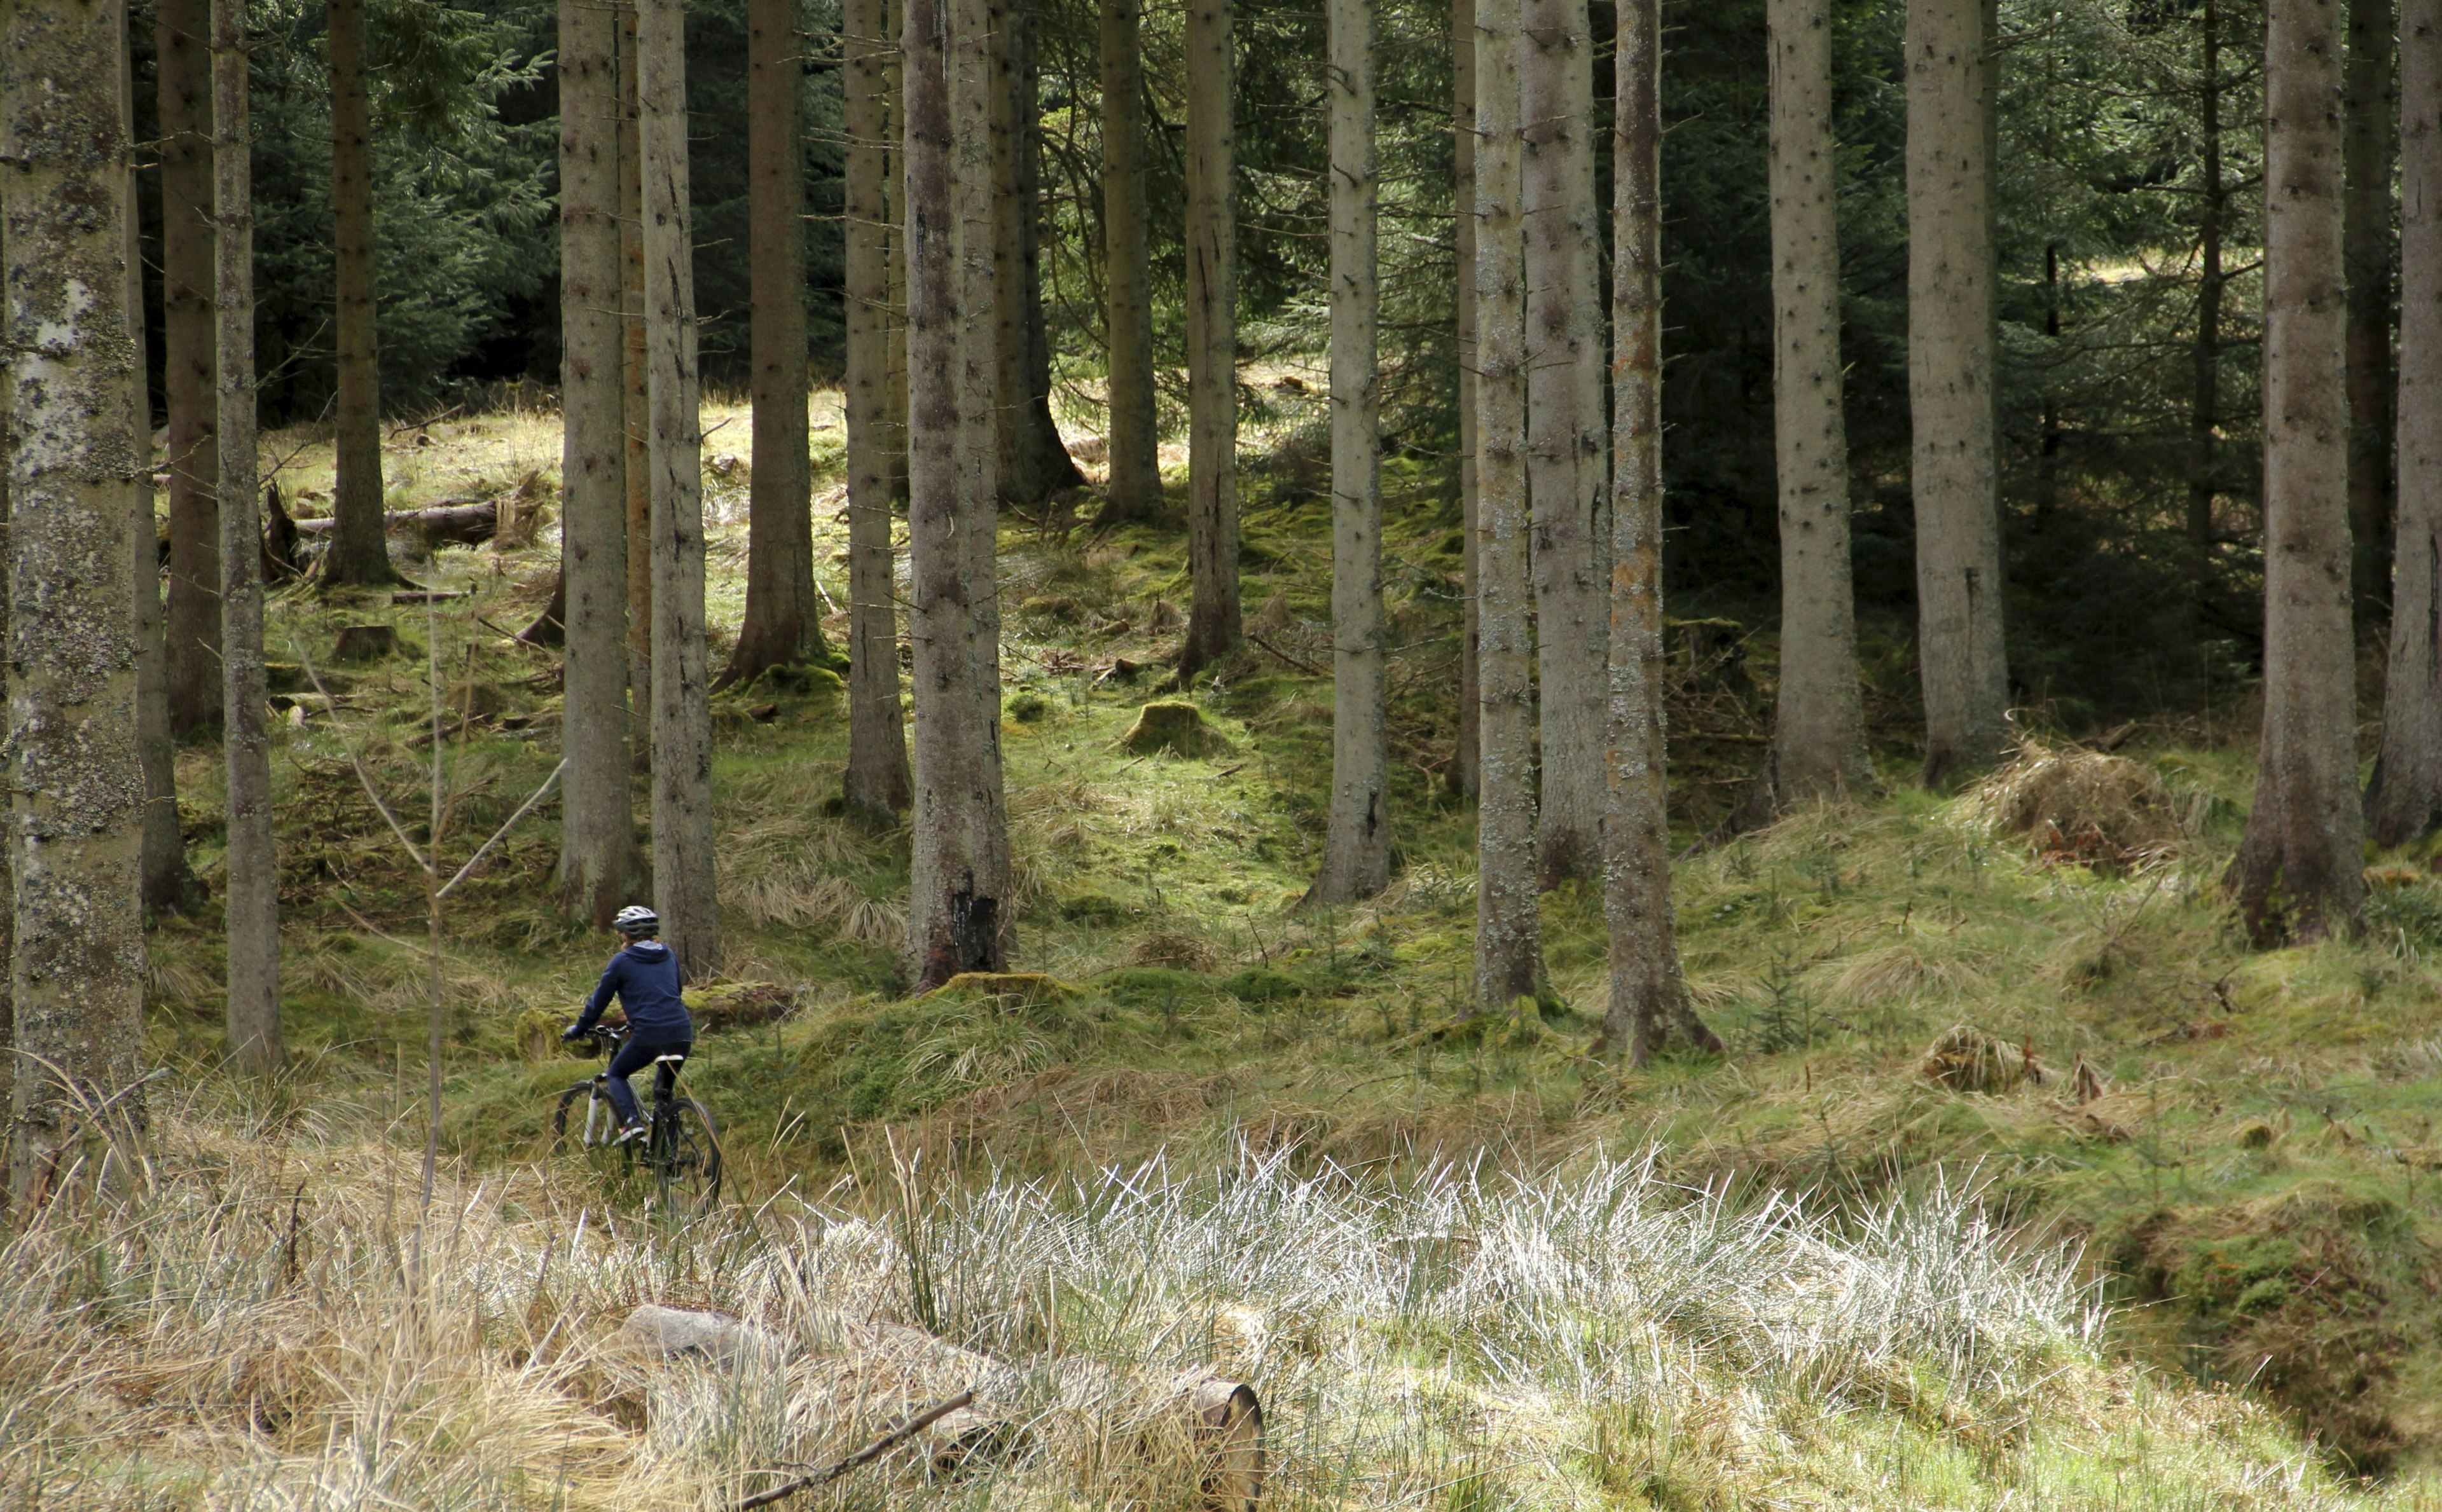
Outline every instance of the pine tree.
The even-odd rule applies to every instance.
[[[1036,7],[1032,0],[993,0],[993,129],[996,357],[1000,401],[994,406],[1001,500],[1021,508],[1033,508],[1084,481],[1061,437],[1050,411],[1048,337],[1042,295],[1040,257],[1040,115]]]
[[[563,750],[568,758],[556,885],[560,911],[602,928],[636,893],[642,865],[634,829],[627,623],[628,563],[625,333],[621,311],[622,274],[617,17],[596,0],[560,0],[558,9],[562,446]]]
[[[1478,536],[1477,578],[1480,737],[1477,931],[1474,994],[1479,1009],[1503,1011],[1516,998],[1536,993],[1541,975],[1532,752],[1533,722],[1528,621],[1530,589],[1523,250],[1521,212],[1523,149],[1521,91],[1522,16],[1519,0],[1477,0],[1475,69],[1477,142],[1475,170]]]
[[[1333,541],[1334,725],[1332,785],[1321,864],[1307,901],[1333,905],[1375,895],[1390,879],[1391,845],[1381,546],[1382,524],[1378,382],[1377,170],[1376,166],[1372,0],[1330,0],[1328,7],[1330,385]]]
[[[753,443],[750,482],[748,577],[744,613],[734,653],[717,686],[743,685],[773,666],[828,659],[813,580],[804,225],[804,146],[800,119],[803,70],[796,0],[751,0],[748,9],[750,228]]]
[[[2255,801],[2228,881],[2251,936],[2260,941],[2314,940],[2352,928],[2362,891],[2360,847],[2363,819],[2357,785],[2347,477],[2346,308],[2343,275],[2340,31],[2330,7],[2311,0],[2270,0],[2266,33],[2264,468],[2266,608],[2264,709]]]
[[[210,727],[221,716],[220,632],[214,361],[213,114],[208,48],[210,0],[160,0],[155,14],[161,228],[163,386],[167,408],[170,555],[165,632],[167,717],[173,735],[188,736]]]
[[[1471,799],[1478,792],[1480,694],[1478,683],[1478,402],[1477,388],[1475,161],[1477,156],[1475,0],[1452,0],[1454,252],[1456,269],[1454,350],[1457,365],[1458,480],[1462,511],[1462,591],[1465,599],[1454,748],[1446,784],[1450,792]]]
[[[1767,11],[1771,91],[1770,172],[1776,351],[1774,391],[1782,592],[1779,678],[1773,743],[1741,819],[1756,825],[1792,805],[1865,793],[1873,781],[1866,751],[1851,584],[1847,441],[1842,409],[1836,149],[1832,131],[1832,60],[1830,0],[1772,0]]]
[[[908,289],[910,633],[915,654],[914,768],[908,954],[910,978],[920,992],[960,973],[1004,969],[1013,922],[999,743],[994,465],[997,451],[992,389],[996,361],[993,317],[988,14],[985,0],[905,0],[903,43]]]
[[[1607,769],[1609,802],[1603,837],[1610,986],[1604,1041],[1634,1065],[1680,1046],[1718,1053],[1722,1043],[1694,1013],[1681,978],[1672,916],[1661,677],[1663,662],[1662,484],[1661,16],[1659,0],[1623,0],[1618,10],[1614,142],[1613,508]]]
[[[17,1195],[48,1177],[74,1136],[75,1109],[127,1093],[117,1108],[139,1124],[143,958],[139,893],[142,775],[137,751],[130,503],[147,457],[133,426],[136,366],[129,288],[123,9],[115,0],[14,0],[0,10],[0,39],[13,80],[41,79],[44,88],[10,87],[0,100],[0,214],[9,228],[5,315],[12,432],[9,485],[10,849],[15,865],[11,979],[14,1109],[9,1190]]]
[[[1918,648],[1926,719],[1923,780],[1934,785],[1996,759],[2007,738],[2008,703],[1996,455],[1994,253],[1992,207],[1991,65],[1981,0],[1908,0],[1906,18],[1907,185],[1909,275],[1909,384],[1918,565]]]
[[[327,23],[333,146],[334,263],[336,298],[333,318],[336,377],[334,527],[320,571],[326,587],[382,585],[397,580],[387,555],[374,294],[375,260],[372,171],[367,0],[327,0]]]
[[[135,662],[137,754],[144,788],[139,852],[139,893],[146,915],[196,912],[205,901],[205,889],[188,863],[177,811],[173,737],[170,717],[169,674],[153,480],[152,414],[145,384],[139,380],[128,388],[128,424],[138,462],[129,501],[132,512],[126,541],[129,550]],[[140,244],[137,176],[132,157],[121,185],[124,196],[126,308],[137,312],[144,308],[143,257]],[[120,68],[121,127],[127,140],[134,141],[135,101],[131,48]],[[131,364],[139,374],[147,368],[146,333],[139,318],[130,327]]]
[[[1107,319],[1107,432],[1108,476],[1105,519],[1148,519],[1161,508],[1154,373],[1146,165],[1144,81],[1141,40],[1141,0],[1100,0],[1103,167],[1102,186]]]
[[[2396,426],[2398,477],[2396,547],[2392,566],[2390,648],[2386,670],[2381,742],[2366,804],[2371,838],[2383,847],[2406,845],[2442,826],[2442,0],[2402,0],[2399,31],[2400,101],[2400,357]]]
[[[717,896],[708,673],[704,613],[705,551],[701,491],[701,429],[687,144],[683,0],[639,0],[637,50],[651,464],[653,638],[651,701],[655,907],[685,979],[702,980],[715,970],[722,953]]]
[[[886,69],[898,47],[888,34],[884,0],[845,0],[841,20],[845,74],[845,274],[847,479],[849,542],[849,738],[843,793],[848,809],[884,818],[909,805],[909,778],[900,687],[891,508],[895,473],[890,386],[896,322],[890,318],[888,137],[892,126]]]
[[[269,753],[260,511],[256,500],[257,404],[249,78],[246,0],[211,0],[209,15],[214,132],[210,158],[218,213],[214,220],[216,374],[217,496],[228,502],[217,511],[222,709],[227,790],[225,883],[228,1040],[241,1067],[259,1073],[276,1070],[285,1059],[280,1004],[279,881]]]
[[[2394,88],[2393,0],[2347,0],[2343,94],[2343,254],[2347,282],[2347,393],[2349,411],[2349,507],[2357,625],[2369,632],[2381,624],[2393,542],[2393,265],[2394,254],[2392,186],[2398,118]]]
[[[1236,318],[1237,232],[1234,198],[1233,56],[1230,0],[1190,0],[1187,14],[1187,322],[1190,412],[1188,523],[1192,601],[1178,665],[1184,679],[1235,650],[1242,639],[1238,556]]]
[[[1521,85],[1525,126],[1522,171],[1531,556],[1537,608],[1540,788],[1538,818],[1540,885],[1596,875],[1604,804],[1605,508],[1608,490],[1602,419],[1604,355],[1592,135],[1592,54],[1585,0],[1525,0]]]

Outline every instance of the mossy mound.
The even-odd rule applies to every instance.
[[[1044,973],[960,973],[925,996],[988,996],[1012,999],[1030,1004],[1079,996],[1081,989]]]
[[[1271,1003],[1286,1001],[1307,994],[1308,989],[1305,983],[1297,977],[1272,968],[1258,966],[1244,969],[1222,979],[1218,985],[1222,992],[1248,1003]]]
[[[719,982],[681,994],[700,1034],[767,1023],[788,1016],[797,1006],[798,993],[769,982],[751,981],[747,982]]]
[[[1139,756],[1162,751],[1192,758],[1231,750],[1228,740],[1205,723],[1199,707],[1185,701],[1164,701],[1144,704],[1139,711],[1137,720],[1120,739],[1119,748]]]
[[[1973,1027],[1959,1025],[1943,1032],[1929,1046],[1918,1068],[1923,1078],[1955,1091],[1992,1094],[2006,1092],[2026,1082],[2041,1082],[2042,1072],[2019,1047]]]

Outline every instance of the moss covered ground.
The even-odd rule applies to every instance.
[[[1329,759],[1328,490],[1289,412],[1250,465],[1246,514],[1247,652],[1179,690],[1163,666],[1187,594],[1183,538],[1165,527],[1100,530],[1061,511],[1003,519],[1004,736],[1019,900],[1015,967],[1048,980],[903,998],[898,957],[906,881],[905,834],[838,811],[846,721],[831,678],[783,678],[715,699],[726,974],[792,994],[786,1017],[707,1036],[687,1076],[720,1119],[738,1193],[856,1200],[896,1151],[963,1179],[1076,1174],[1164,1153],[1173,1169],[1226,1169],[1249,1155],[1389,1177],[1481,1160],[1503,1172],[1566,1171],[1650,1150],[1671,1179],[1748,1198],[1797,1193],[1837,1220],[1941,1185],[1968,1187],[2030,1247],[2074,1245],[2117,1309],[2105,1348],[2158,1391],[2252,1392],[2336,1474],[2392,1476],[2388,1496],[2419,1500],[2442,1450],[2442,889],[2418,856],[2389,857],[2360,939],[2267,954],[2247,949],[2217,888],[2252,782],[2248,751],[2194,720],[2124,731],[2117,748],[2157,782],[2163,830],[2136,853],[1996,825],[1994,803],[1918,792],[1905,779],[1905,665],[1876,641],[1874,708],[1890,739],[1885,794],[1700,849],[1677,868],[1678,924],[1691,993],[1732,1053],[1626,1073],[1591,1052],[1604,997],[1600,898],[1565,886],[1543,903],[1551,993],[1538,1013],[1485,1021],[1464,1015],[1473,912],[1472,817],[1443,787],[1453,734],[1460,561],[1455,503],[1423,466],[1386,465],[1397,881],[1380,900],[1350,910],[1295,912],[1318,852]],[[444,864],[464,861],[557,760],[556,658],[509,640],[547,592],[555,536],[528,547],[444,552],[404,563],[415,578],[466,595],[429,605],[283,592],[272,604],[271,657],[334,674],[335,708],[301,696],[278,755],[288,1026],[300,1089],[392,1110],[398,1139],[418,1138],[427,967],[421,880],[356,785],[353,750],[426,843],[433,700],[443,704]],[[446,918],[445,1147],[472,1169],[543,1154],[550,1096],[586,1071],[518,1027],[572,1011],[609,948],[548,910],[556,822],[547,806],[452,898]],[[1709,619],[1673,632],[1674,822],[1692,845],[1727,812],[1769,723],[1772,638]],[[392,436],[394,508],[556,472],[556,416],[457,419]],[[198,1076],[218,1057],[220,946],[213,918],[160,920],[153,938],[155,1048]],[[716,646],[738,616],[744,574],[743,414],[718,412],[707,450]],[[816,400],[818,577],[834,607],[845,599],[836,395]],[[217,750],[181,754],[181,814],[207,879],[219,862]],[[1871,1505],[2003,1505],[1986,1450],[1954,1434],[1941,1450],[1960,1485]],[[1927,1074],[1927,1046],[1957,1029],[2012,1071],[1954,1086]],[[408,648],[387,661],[324,666],[340,627],[391,623]],[[2092,1486],[2047,1505],[2271,1505],[2273,1502]],[[301,434],[277,444],[294,501],[327,488],[328,446]],[[1195,740],[1130,740],[1152,702],[1194,704]],[[1655,1483],[1607,1491],[1619,1505],[1773,1504],[1674,1500]],[[1859,1421],[1860,1435],[1942,1435],[1904,1414]]]

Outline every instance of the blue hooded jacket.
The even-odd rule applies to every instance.
[[[631,1044],[653,1045],[692,1041],[692,1020],[682,1000],[679,967],[673,953],[657,938],[632,941],[612,956],[577,1024],[580,1029],[592,1028],[614,995],[619,999],[631,1029]]]

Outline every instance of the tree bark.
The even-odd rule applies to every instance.
[[[1679,972],[1671,901],[1661,670],[1663,666],[1661,319],[1661,17],[1659,0],[1623,0],[1619,8],[1615,74],[1613,501],[1607,773],[1609,802],[1603,837],[1610,988],[1604,1042],[1637,1066],[1673,1047],[1718,1053],[1723,1046],[1692,1011]]]
[[[150,462],[132,423],[140,373],[125,293],[130,283],[123,8],[113,0],[11,0],[0,12],[0,41],[15,79],[43,81],[43,88],[10,88],[0,105],[0,213],[9,228],[5,327],[13,445],[9,452],[10,849],[15,859],[11,981],[14,1097],[10,1192],[18,1196],[48,1176],[76,1135],[77,1109],[128,1091],[118,1107],[139,1126],[143,956],[139,890],[143,787],[137,735],[132,527],[138,479]]]
[[[1189,554],[1193,593],[1178,669],[1183,679],[1237,649],[1242,640],[1238,552],[1236,332],[1237,241],[1234,201],[1233,51],[1231,0],[1189,0],[1187,11],[1187,326],[1190,399],[1189,489]]]
[[[2392,0],[2348,0],[2343,90],[2343,254],[2347,282],[2348,482],[2355,622],[2360,634],[2374,634],[2382,624],[2389,581],[2392,542],[2394,376],[2392,359],[2393,159],[2398,120],[2393,88],[2394,47]]]
[[[651,685],[655,906],[684,979],[702,982],[716,970],[721,955],[720,919],[717,901],[707,653],[704,617],[705,553],[701,489],[701,428],[688,166],[683,0],[638,0],[639,135],[643,181],[651,469],[653,647]]]
[[[992,390],[996,363],[993,311],[988,9],[986,0],[908,0],[904,6],[911,586],[910,631],[915,652],[914,799],[908,946],[910,978],[920,993],[961,972],[1002,970],[1008,958],[1012,925],[998,720],[998,610],[995,580],[996,446]]]
[[[216,491],[228,504],[217,511],[222,712],[226,778],[226,853],[227,1028],[231,1053],[240,1066],[258,1075],[275,1070],[285,1062],[279,991],[280,957],[278,876],[268,737],[260,510],[256,501],[257,386],[255,370],[249,94],[246,0],[211,0],[209,9],[214,133],[211,155],[218,214],[214,220],[217,414]]]
[[[1989,764],[1999,756],[2008,738],[2002,572],[1996,463],[1994,257],[1990,117],[1992,91],[1984,13],[1978,0],[1908,0],[1906,26],[1907,184],[1909,264],[1909,365],[1918,574],[1918,648],[1927,724],[1923,779],[1930,786]]]
[[[750,485],[748,585],[738,641],[718,686],[744,685],[771,666],[828,659],[813,580],[803,202],[804,154],[799,107],[803,75],[796,0],[751,0],[748,10],[749,58],[750,261],[752,283],[753,449]]]
[[[1140,34],[1141,0],[1099,0],[1103,164],[1102,191],[1107,314],[1107,432],[1108,476],[1104,519],[1147,519],[1163,504],[1158,466],[1148,236],[1144,82]]]
[[[618,18],[596,0],[558,0],[558,24],[563,452],[559,638],[565,647],[562,747],[570,761],[562,784],[563,822],[556,884],[560,912],[601,928],[636,894],[641,867],[632,810],[627,600],[629,566],[625,356],[620,200]]]
[[[1523,155],[1521,88],[1522,18],[1520,0],[1476,0],[1476,246],[1478,530],[1477,582],[1480,722],[1479,875],[1474,993],[1478,1009],[1495,1012],[1538,991],[1541,975],[1532,753],[1533,724],[1528,620],[1530,585],[1523,246],[1521,212]]]
[[[327,20],[333,140],[336,417],[336,478],[333,496],[334,537],[322,563],[321,579],[326,587],[385,585],[398,580],[387,556],[380,434],[370,137],[371,133],[366,0],[328,0]]]
[[[1333,905],[1373,896],[1390,880],[1391,844],[1381,557],[1382,524],[1377,344],[1378,287],[1376,258],[1378,173],[1376,151],[1372,7],[1368,0],[1328,0],[1328,24],[1330,394],[1333,511],[1334,738],[1332,788],[1321,864],[1306,902]]]
[[[1453,183],[1455,273],[1455,352],[1458,369],[1459,482],[1462,516],[1462,582],[1465,601],[1454,750],[1446,783],[1450,792],[1470,799],[1478,794],[1480,701],[1478,683],[1478,433],[1475,175],[1477,149],[1475,0],[1452,0],[1453,100]]]
[[[2227,878],[2251,936],[2260,942],[2315,940],[2352,928],[2361,896],[2360,846],[2362,812],[2357,791],[2348,501],[2346,352],[2339,24],[2329,6],[2310,0],[2271,0],[2266,31],[2266,230],[2264,372],[2266,622],[2263,725],[2256,794],[2245,836]]]
[[[2401,216],[2400,352],[2397,413],[2398,482],[2396,548],[2392,566],[2390,635],[2380,746],[2366,803],[2371,837],[2384,847],[2406,845],[2442,826],[2442,0],[2402,0],[2399,29]]]
[[[2218,376],[2224,294],[2227,282],[2223,257],[2224,226],[2230,191],[2223,169],[2220,110],[2223,88],[2216,0],[2203,0],[2199,17],[2198,133],[2201,155],[2201,185],[2198,203],[2198,275],[2195,338],[2192,349],[2193,383],[2190,420],[2190,468],[2187,534],[2201,554],[2213,544],[2214,501],[2219,493],[2218,430],[2220,426]],[[2200,558],[2197,591],[2200,597],[2203,584]]]
[[[1770,173],[1776,355],[1774,397],[1782,587],[1780,663],[1774,739],[1748,809],[1753,823],[1795,805],[1864,794],[1873,784],[1866,749],[1851,587],[1848,459],[1842,406],[1836,148],[1832,136],[1832,20],[1829,0],[1772,0],[1767,12],[1770,57]]]
[[[638,88],[638,19],[635,0],[614,0],[619,26],[619,144],[622,311],[624,327],[623,379],[625,385],[628,683],[630,706],[632,759],[641,767],[650,764],[649,709],[654,627],[651,510],[652,461],[643,228],[643,164],[640,139]]]
[[[908,807],[909,784],[897,652],[897,609],[891,537],[891,508],[895,474],[890,387],[895,323],[890,311],[888,138],[891,128],[886,61],[897,54],[882,0],[843,0],[844,79],[846,406],[849,574],[849,744],[843,796],[851,811],[883,818]]]
[[[210,0],[159,0],[155,27],[161,201],[164,375],[168,428],[170,555],[166,633],[168,717],[173,734],[184,737],[208,729],[220,718],[220,623],[218,550],[214,354],[212,100],[207,47]]]
[[[137,749],[144,783],[138,888],[147,916],[195,912],[205,902],[205,889],[188,864],[177,812],[173,736],[171,726],[165,623],[162,604],[158,529],[153,487],[152,415],[143,374],[147,370],[137,176],[132,151],[124,179],[126,309],[135,312],[129,331],[136,381],[130,385],[128,423],[137,459],[128,537],[137,687]],[[121,42],[130,46],[120,66],[121,126],[125,140],[134,141],[133,39],[122,25]]]
[[[1542,887],[1598,874],[1604,795],[1605,542],[1601,536],[1607,493],[1602,416],[1603,329],[1591,132],[1593,55],[1585,0],[1525,0],[1521,85],[1525,127],[1523,166],[1529,469],[1540,732],[1540,876]]]

